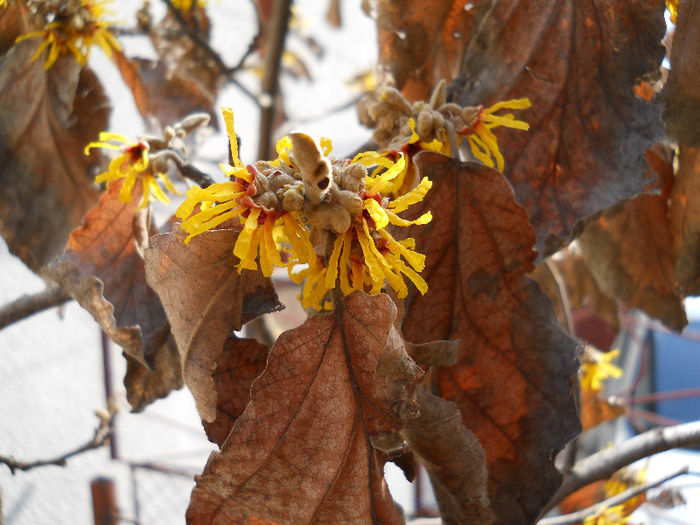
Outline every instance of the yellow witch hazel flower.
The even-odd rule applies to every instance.
[[[172,4],[176,9],[187,12],[191,10],[194,6],[201,8],[205,7],[208,3],[208,0],[172,0]]]
[[[526,122],[516,119],[512,113],[498,114],[503,109],[525,109],[531,106],[529,99],[525,98],[502,101],[486,109],[482,106],[464,107],[452,102],[446,102],[446,84],[443,79],[435,88],[428,102],[420,101],[409,103],[401,92],[392,87],[384,87],[360,101],[359,107],[360,119],[364,124],[375,128],[373,138],[384,152],[380,155],[395,161],[400,153],[407,156],[405,177],[398,177],[392,193],[399,195],[411,187],[412,156],[419,151],[428,150],[450,155],[458,149],[465,138],[475,158],[490,167],[496,167],[503,172],[505,162],[492,129],[501,126],[521,130],[528,130],[530,126]],[[380,159],[370,159],[381,165]],[[402,184],[405,179],[409,184]]]
[[[603,381],[611,377],[620,378],[623,370],[611,363],[619,356],[620,350],[616,349],[606,353],[597,350],[590,346],[587,346],[583,357],[580,372],[580,383],[582,389],[591,390],[597,392],[601,390],[603,385]]]
[[[104,148],[118,150],[122,153],[111,161],[107,171],[96,176],[95,183],[107,182],[108,186],[114,180],[125,179],[119,193],[119,201],[126,203],[131,200],[134,186],[137,180],[141,180],[143,185],[143,197],[138,209],[144,208],[149,202],[154,197],[164,203],[169,203],[170,199],[160,186],[159,181],[170,193],[179,194],[168,177],[164,172],[167,168],[167,163],[153,162],[149,158],[149,143],[143,139],[132,143],[125,137],[116,133],[100,132],[99,141],[89,143],[84,151],[87,156],[92,148]],[[162,171],[153,166],[160,163]],[[113,144],[114,141],[123,143],[121,145]]]
[[[51,20],[42,30],[32,31],[17,38],[17,42],[31,38],[43,38],[43,42],[31,60],[36,60],[47,47],[49,51],[43,67],[47,70],[53,65],[60,55],[72,54],[80,65],[85,65],[89,57],[91,48],[95,44],[99,45],[110,58],[113,52],[120,51],[121,46],[109,30],[110,23],[101,19],[104,15],[112,12],[103,6],[112,0],[71,0],[63,2],[50,2],[38,0],[34,2],[38,11],[45,16],[47,20]]]
[[[285,266],[281,256],[281,241],[290,244],[293,257],[303,264],[315,264],[316,256],[307,231],[299,221],[297,210],[287,205],[287,209],[280,206],[286,191],[293,192],[285,198],[287,202],[291,202],[298,190],[294,189],[296,179],[280,170],[273,170],[269,179],[253,166],[244,167],[239,158],[234,123],[234,116],[231,108],[222,108],[227,131],[230,138],[232,165],[222,163],[221,168],[231,180],[210,185],[206,188],[193,187],[188,190],[186,198],[176,212],[176,216],[183,220],[181,227],[188,233],[187,242],[193,237],[218,226],[228,220],[239,217],[244,226],[235,243],[233,253],[240,259],[239,274],[243,269],[258,270],[256,259],[259,252],[262,274],[271,276],[274,266]],[[282,190],[279,200],[275,190]]]
[[[602,508],[597,512],[586,517],[584,521],[584,525],[623,525],[628,523],[630,516],[640,505],[646,501],[646,494],[641,494],[627,500],[621,504],[609,507]],[[604,487],[605,497],[607,499],[622,493],[632,487],[643,485],[646,481],[646,469],[634,469],[627,467],[618,471],[606,482]]]
[[[502,126],[522,130],[529,130],[529,123],[516,119],[512,113],[498,115],[494,114],[501,109],[528,109],[531,105],[530,99],[522,98],[499,102],[486,109],[478,105],[476,113],[471,123],[467,122],[466,126],[457,132],[465,136],[472,152],[475,157],[489,167],[494,167],[494,159],[498,170],[502,172],[505,164],[504,159],[499,149],[496,137],[491,130],[496,127]]]
[[[385,228],[390,224],[402,226],[428,223],[432,218],[429,212],[410,222],[397,215],[423,198],[432,185],[427,178],[403,196],[393,200],[385,196],[405,165],[401,161],[393,162],[387,159],[382,168],[369,175],[364,165],[358,162],[328,158],[332,145],[328,139],[321,139],[320,146],[310,137],[302,133],[292,133],[278,142],[276,159],[244,166],[238,157],[232,110],[223,107],[224,118],[230,139],[233,165],[221,165],[231,180],[204,188],[191,188],[177,212],[189,239],[238,216],[243,227],[232,252],[240,259],[238,270],[259,268],[268,277],[276,266],[286,266],[294,282],[306,281],[301,296],[302,305],[320,310],[332,307],[325,294],[334,289],[346,295],[357,289],[379,294],[386,281],[402,298],[408,294],[405,276],[424,294],[428,286],[418,273],[425,267],[425,256],[416,252],[413,240],[397,241]],[[368,151],[367,157],[378,154]]]

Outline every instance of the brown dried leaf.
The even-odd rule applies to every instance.
[[[406,235],[416,239],[417,251],[427,254],[424,276],[430,288],[425,296],[409,296],[403,328],[407,339],[418,342],[440,339],[462,339],[458,364],[440,368],[434,378],[444,398],[455,401],[461,412],[464,425],[478,437],[486,453],[489,475],[489,495],[498,523],[532,523],[559,485],[561,477],[553,463],[553,457],[579,430],[578,416],[573,397],[578,366],[575,356],[576,342],[563,333],[557,324],[548,298],[524,274],[532,269],[534,236],[524,210],[516,204],[508,181],[498,171],[473,163],[463,163],[434,153],[422,152],[414,157],[422,176],[429,176],[434,186],[420,205],[413,206],[408,218],[414,218],[431,209],[434,218],[430,225],[411,227]],[[537,472],[537,485],[532,483],[532,472]]]
[[[15,44],[0,60],[0,231],[7,241],[11,251],[17,255],[35,272],[61,252],[72,229],[80,224],[85,213],[95,205],[99,195],[92,185],[91,170],[96,167],[99,156],[86,157],[82,150],[88,141],[97,139],[98,132],[106,127],[109,110],[106,98],[94,74],[89,70],[83,69],[71,58],[60,58],[52,68],[45,72],[41,59],[29,62],[39,44],[35,38]]]
[[[28,31],[28,25],[23,14],[19,2],[10,2],[5,7],[0,9],[0,57],[15,44],[16,38]]]
[[[459,410],[455,404],[430,394],[423,386],[417,390],[417,397],[420,409],[420,416],[416,419],[409,421],[402,432],[414,453],[418,455],[429,473],[440,509],[440,513],[443,523],[448,525],[471,524],[475,525],[492,523],[494,518],[489,502],[487,491],[487,470],[485,453],[476,436],[463,426]]]
[[[257,272],[246,270],[239,274],[232,251],[238,233],[232,230],[219,230],[209,231],[195,237],[188,245],[183,244],[187,234],[176,224],[172,233],[157,235],[151,238],[151,248],[146,251],[146,279],[160,297],[166,312],[181,355],[184,381],[192,392],[201,418],[209,423],[216,418],[217,395],[213,374],[225,343],[232,331],[241,329],[242,324],[255,317],[281,308],[270,280]]]
[[[657,173],[662,183],[661,195],[641,195],[605,212],[600,219],[588,226],[579,239],[584,261],[605,294],[618,298],[629,306],[642,309],[651,316],[659,319],[669,328],[679,331],[688,323],[681,299],[677,293],[674,282],[673,236],[668,215],[667,203],[673,181],[673,174],[669,167],[665,172],[657,154],[651,151],[647,158],[658,168]]]
[[[216,98],[218,91],[226,77],[223,64],[214,59],[206,48],[209,42],[211,24],[205,9],[193,9],[181,14],[185,22],[184,27],[176,16],[169,10],[164,17],[152,30],[149,35],[159,58],[157,66],[146,67],[148,62],[137,59],[146,85],[153,83],[153,94],[160,92],[167,94],[176,105],[186,107],[188,101],[198,103],[205,99],[211,102],[203,109],[211,114],[210,110]],[[178,94],[178,90],[184,90],[185,101],[178,100],[182,93]],[[161,111],[167,110],[164,103]],[[151,103],[158,102],[152,99]]]
[[[213,375],[217,396],[217,407],[216,418],[211,422],[202,421],[205,430],[209,439],[221,447],[229,434],[236,420],[244,410],[250,399],[250,389],[253,382],[264,370],[267,362],[268,347],[253,339],[240,339],[232,335],[226,342],[222,352],[218,359]]]
[[[208,91],[196,80],[185,76],[177,70],[170,71],[162,63],[140,58],[129,59],[121,53],[114,53],[114,60],[119,69],[124,80],[131,90],[138,110],[145,117],[155,117],[161,124],[170,124],[178,121],[188,114],[195,112],[205,112],[212,116],[212,122],[216,122],[214,109],[215,93]]]
[[[698,125],[700,118],[700,83],[698,83],[697,74],[700,69],[700,7],[695,0],[678,1],[678,9],[677,22],[671,52],[671,68],[667,83],[663,92],[663,96],[666,103],[664,110],[664,117],[667,132],[682,145],[687,146],[700,147],[700,129]]]
[[[44,272],[56,281],[90,312],[106,333],[117,343],[123,347],[127,355],[147,366],[151,358],[165,342],[169,332],[165,313],[157,295],[146,283],[142,252],[148,241],[148,232],[144,214],[137,214],[136,209],[140,201],[141,189],[140,183],[135,186],[131,201],[127,203],[120,202],[118,198],[122,183],[116,180],[102,196],[96,207],[87,214],[83,226],[72,232],[63,255]],[[99,296],[91,295],[100,292]]]
[[[503,0],[496,3],[479,24],[467,48],[462,77],[452,87],[451,93],[460,104],[488,106],[500,100],[528,97],[533,106],[520,116],[532,126],[528,132],[496,131],[505,160],[507,176],[514,186],[517,199],[526,209],[537,235],[537,248],[543,257],[552,253],[580,231],[584,218],[642,192],[645,184],[644,152],[661,135],[660,102],[640,100],[633,91],[637,81],[657,76],[665,52],[660,42],[666,30],[663,0],[642,0],[632,3],[619,0],[604,2],[593,0]]]
[[[570,308],[574,310],[583,308],[588,309],[606,322],[616,331],[619,327],[619,313],[616,301],[602,292],[598,286],[592,274],[585,264],[580,254],[567,250],[562,250],[553,258],[549,259],[549,264],[554,266],[554,270],[563,282]],[[539,263],[529,276],[535,280],[551,300],[560,324],[566,328],[567,322],[559,286],[547,263]]]
[[[673,235],[674,276],[678,290],[681,296],[700,295],[700,149],[680,146],[679,167],[669,201],[669,214]]]
[[[475,20],[475,14],[483,10],[486,3],[479,3],[475,9],[465,9],[465,2],[458,0],[433,0],[417,2],[408,0],[379,0],[377,4],[377,21],[380,65],[391,73],[398,87],[409,100],[428,100],[434,86],[442,79],[451,80],[456,77],[462,63],[469,35]]]
[[[602,423],[621,416],[625,414],[626,410],[626,405],[622,399],[612,396],[603,396],[590,389],[581,389],[581,422],[583,431],[593,428]]]
[[[270,351],[267,369],[253,384],[250,403],[238,419],[221,452],[212,454],[202,475],[198,477],[187,514],[188,523],[195,525],[215,523],[283,523],[296,524],[319,523],[404,523],[392,500],[382,476],[382,466],[370,441],[370,435],[399,429],[404,424],[400,415],[417,375],[415,365],[400,378],[376,378],[374,372],[396,315],[396,309],[387,295],[370,297],[357,291],[344,299],[335,312],[310,318],[300,327],[282,334]]]
[[[457,362],[461,341],[441,341],[434,341],[423,344],[415,344],[407,342],[405,344],[408,353],[414,361],[424,366],[450,366]]]
[[[183,384],[180,356],[174,340],[172,336],[148,358],[152,369],[145,366],[138,361],[126,355],[127,367],[124,382],[127,393],[127,399],[134,412],[139,412],[155,400],[165,397],[173,390],[181,388]]]

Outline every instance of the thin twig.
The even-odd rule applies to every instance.
[[[575,337],[575,327],[572,318],[570,302],[565,282],[561,274],[552,261],[549,258],[545,260],[545,264],[549,271],[557,287],[559,293],[566,322],[568,334]]]
[[[0,307],[0,330],[15,322],[19,321],[44,310],[64,303],[70,300],[71,296],[65,292],[59,287],[51,287],[41,292],[31,295],[25,295],[12,302]]]
[[[573,513],[555,517],[543,519],[537,522],[537,525],[573,525],[583,521],[587,517],[595,514],[601,510],[619,505],[628,500],[633,498],[674,478],[688,473],[688,467],[686,466],[681,469],[658,480],[630,488],[623,492],[587,508]]]
[[[629,439],[612,448],[603,450],[580,461],[565,475],[564,480],[560,488],[543,512],[544,513],[550,510],[570,494],[591,483],[598,480],[606,479],[619,469],[641,459],[657,453],[676,448],[700,445],[700,421],[693,422],[664,428],[656,428]]]
[[[54,458],[31,461],[20,461],[8,456],[0,456],[0,463],[6,464],[13,475],[18,470],[26,471],[38,467],[51,465],[60,466],[65,466],[68,459],[84,452],[102,447],[107,441],[111,432],[110,427],[115,411],[113,410],[103,416],[99,416],[100,422],[98,426],[95,430],[92,438],[84,444],[60,456]]]
[[[206,173],[200,170],[191,164],[189,163],[175,161],[178,170],[182,176],[191,180],[203,188],[205,188],[215,183],[213,178]]]
[[[271,141],[276,111],[276,101],[278,90],[280,67],[291,11],[291,0],[277,0],[271,23],[268,29],[267,39],[268,45],[264,63],[264,75],[262,85],[262,94],[260,130],[259,136],[258,159],[265,159],[270,157]]]

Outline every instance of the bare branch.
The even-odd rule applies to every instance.
[[[280,67],[291,11],[291,0],[277,0],[275,10],[267,34],[268,47],[264,64],[264,76],[262,86],[261,116],[258,155],[258,159],[265,159],[270,157],[271,141],[276,110],[276,100],[278,89]]]
[[[8,304],[0,307],[0,330],[15,322],[19,321],[44,310],[64,303],[72,299],[70,295],[62,290],[60,287],[51,287],[41,292],[31,295],[25,295]]]
[[[686,466],[679,470],[658,480],[641,485],[632,487],[621,493],[580,511],[556,517],[543,519],[537,522],[537,525],[573,525],[581,522],[587,517],[596,513],[601,510],[622,504],[622,503],[664,483],[674,478],[688,473],[688,467]]]
[[[700,445],[700,421],[693,422],[669,427],[653,429],[627,440],[612,448],[603,450],[580,461],[567,473],[559,490],[543,512],[547,512],[569,495],[583,487],[595,481],[605,479],[621,468],[641,459],[657,453],[676,448]]]
[[[84,444],[60,456],[54,458],[31,461],[20,461],[8,456],[4,456],[0,455],[0,463],[6,464],[13,475],[18,470],[26,471],[38,467],[51,465],[60,466],[65,466],[68,459],[87,451],[102,447],[108,441],[111,431],[110,426],[117,408],[110,408],[109,412],[105,411],[101,411],[97,414],[100,420],[98,427],[95,430],[92,438]]]

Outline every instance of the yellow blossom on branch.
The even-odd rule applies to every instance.
[[[137,180],[141,180],[143,187],[143,197],[138,209],[144,208],[153,197],[164,203],[169,203],[170,199],[160,186],[159,181],[170,193],[179,194],[166,174],[155,170],[149,158],[149,144],[145,141],[130,142],[126,137],[115,133],[101,132],[98,141],[89,143],[85,148],[85,154],[89,155],[91,148],[104,148],[118,150],[122,153],[111,161],[107,171],[96,176],[95,183],[105,182],[109,185],[113,180],[124,179],[119,195],[119,200],[126,203],[131,200],[134,186]],[[121,145],[113,144],[114,141],[123,143]]]
[[[611,377],[618,378],[622,375],[622,370],[611,363],[619,356],[620,350],[616,349],[606,353],[601,352],[587,346],[581,366],[581,375],[580,380],[581,388],[597,392],[601,390],[603,381]]]
[[[627,523],[631,514],[643,503],[646,501],[646,495],[642,493],[625,501],[621,504],[610,507],[606,507],[585,518],[584,525],[623,525]],[[633,487],[643,485],[646,481],[646,471],[644,468],[635,470],[627,467],[617,471],[604,485],[605,499],[618,495]]]
[[[203,8],[208,4],[208,0],[171,0],[172,6],[181,11],[185,11],[185,12],[189,11],[194,7]]]
[[[297,283],[305,282],[301,296],[302,306],[319,309],[330,308],[332,303],[326,300],[326,294],[333,289],[345,295],[359,289],[376,295],[387,282],[402,297],[407,296],[406,276],[422,294],[427,291],[427,285],[419,274],[425,267],[425,256],[415,251],[415,244],[411,239],[398,241],[387,230],[388,225],[403,226],[428,223],[432,218],[430,211],[411,221],[398,217],[407,208],[423,199],[432,184],[427,178],[406,194],[393,200],[386,196],[405,167],[406,155],[402,154],[394,161],[375,152],[367,152],[358,156],[363,162],[328,158],[333,146],[328,139],[321,139],[320,145],[304,133],[293,133],[278,142],[276,159],[244,166],[238,157],[232,111],[224,107],[224,118],[232,149],[232,165],[221,165],[230,180],[204,188],[191,188],[176,215],[183,220],[182,227],[191,238],[237,217],[242,227],[232,251],[240,261],[237,269],[261,270],[268,277],[276,266],[286,266],[291,277]],[[380,165],[369,175],[364,164],[374,165],[375,161]]]
[[[476,158],[489,167],[494,167],[494,158],[497,169],[502,172],[504,168],[504,159],[500,151],[496,137],[492,129],[500,126],[523,130],[529,130],[529,123],[516,119],[512,113],[497,115],[496,112],[502,109],[528,109],[531,105],[529,98],[522,98],[499,102],[486,109],[479,105],[472,122],[468,122],[466,126],[458,131],[459,134],[465,136],[472,152]]]
[[[300,224],[294,211],[275,209],[274,202],[257,202],[253,199],[261,186],[267,183],[253,166],[244,167],[238,155],[233,113],[230,108],[222,108],[231,149],[232,165],[222,163],[221,167],[230,180],[212,185],[206,188],[193,187],[188,190],[186,198],[176,212],[176,216],[183,220],[181,226],[188,235],[186,243],[193,237],[218,226],[228,220],[239,217],[243,226],[232,251],[240,260],[238,267],[240,273],[243,269],[258,270],[256,259],[259,257],[261,270],[264,275],[270,277],[275,266],[286,266],[282,260],[280,243],[282,239],[290,245],[294,258],[302,264],[314,264],[316,255],[308,237],[308,233]]]
[[[93,0],[73,0],[66,2],[56,2],[57,8],[54,13],[50,13],[52,20],[42,30],[32,31],[18,37],[17,42],[31,38],[42,38],[43,41],[31,60],[35,60],[48,48],[48,55],[44,63],[44,68],[49,69],[55,62],[60,55],[72,54],[78,63],[84,66],[89,58],[91,47],[95,44],[99,45],[110,58],[113,52],[120,51],[121,46],[109,30],[110,23],[102,19],[105,14],[112,13],[103,6],[112,0],[97,1]]]

